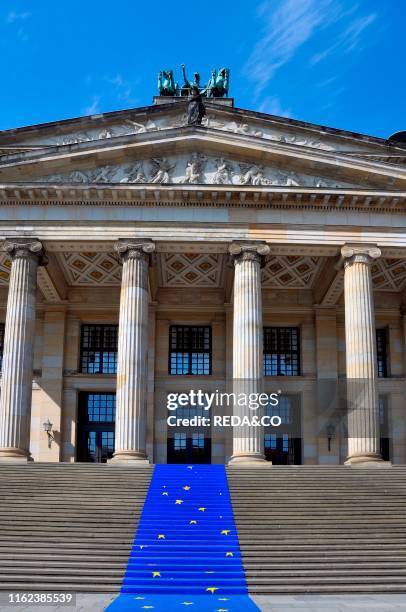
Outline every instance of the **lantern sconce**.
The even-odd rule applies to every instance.
[[[48,441],[48,448],[50,449],[52,445],[52,441],[56,441],[53,435],[52,434],[52,429],[53,425],[48,418],[43,424],[43,430],[47,433]]]
[[[326,430],[328,446],[328,452],[331,452],[331,442],[335,432],[335,426],[331,423],[326,426]]]

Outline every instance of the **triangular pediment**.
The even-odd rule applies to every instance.
[[[232,108],[221,108],[215,105],[208,109],[205,125],[194,127],[185,125],[186,103],[149,107],[148,112],[125,111],[103,120],[91,117],[57,125],[38,126],[35,135],[28,129],[15,130],[13,145],[7,143],[8,132],[0,133],[0,148],[5,147],[0,158],[0,183],[13,182],[79,184],[103,183],[235,185],[315,187],[403,189],[406,178],[405,168],[398,162],[389,163],[385,156],[381,139],[366,140],[335,134],[293,122]]]
[[[187,123],[187,100],[182,99],[175,101],[168,99],[168,103],[156,104],[150,106],[87,116],[8,130],[0,132],[0,149],[11,147],[29,147],[69,145],[85,142],[109,139],[127,135],[167,130],[183,126]],[[203,120],[202,126],[261,139],[330,151],[351,152],[362,154],[386,154],[390,149],[396,154],[396,147],[389,147],[386,140],[288,118],[232,107],[224,100],[215,100],[207,99],[206,103],[206,115]]]

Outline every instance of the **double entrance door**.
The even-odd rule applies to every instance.
[[[167,463],[184,464],[198,464],[211,463],[211,431],[210,427],[176,427],[168,426],[167,451]],[[178,407],[176,411],[176,418],[190,419],[196,416],[209,417],[210,413],[199,406],[189,406],[185,407]]]
[[[103,393],[81,392],[79,395],[77,429],[77,461],[104,463],[113,456],[115,436],[115,421],[116,399],[115,393]]]
[[[266,459],[276,465],[300,465],[302,461],[301,413],[301,409],[300,396],[294,395],[285,395],[280,397],[279,403],[277,407],[270,407],[265,410],[270,417],[278,415],[281,419],[281,425],[277,428],[273,428],[268,432],[265,427],[264,442],[264,450]]]

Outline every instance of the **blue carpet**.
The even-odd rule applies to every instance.
[[[235,612],[260,610],[248,596],[245,577],[229,493],[226,472],[223,465],[156,465],[154,471],[130,555],[120,594],[106,610],[113,612],[127,610],[149,610],[169,612],[175,610]]]

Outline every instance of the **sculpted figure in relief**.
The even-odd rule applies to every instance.
[[[194,153],[191,158],[187,163],[185,175],[181,180],[180,183],[185,184],[198,184],[204,182],[202,179],[203,165],[207,158],[201,154]]]
[[[240,179],[240,184],[245,185],[268,185],[272,182],[264,176],[264,167],[261,165],[255,165],[244,163],[239,164],[241,170]]]
[[[134,183],[132,184],[146,183],[147,181],[146,175],[145,175],[142,162],[137,162],[132,169],[128,174],[128,175],[121,179],[120,183]]]
[[[218,120],[214,115],[210,114],[205,116],[202,121],[202,125],[204,125],[207,127],[215,128],[220,129],[224,129],[226,125],[225,122]]]
[[[288,173],[285,180],[286,181],[285,184],[287,186],[299,186],[298,178],[296,174],[292,171]]]
[[[226,129],[235,133],[245,135],[251,136],[262,137],[263,136],[263,132],[259,130],[251,129],[250,125],[245,123],[241,123],[237,124],[236,122],[232,122],[226,125]]]
[[[63,136],[56,144],[64,145],[77,144],[83,142],[87,142],[93,139],[92,138],[92,137],[85,133],[80,133],[82,134],[74,134]]]
[[[153,158],[151,161],[152,169],[152,173],[150,178],[150,182],[156,184],[165,184],[170,182],[169,172],[175,168],[175,164],[171,165],[169,161],[165,158]]]
[[[89,172],[89,182],[113,182],[114,177],[117,171],[117,167],[106,166],[98,168],[93,171]]]
[[[157,128],[156,124],[152,121],[148,120],[146,124],[142,124],[137,122],[134,120],[129,119],[125,121],[127,125],[129,125],[132,129],[134,134],[135,133],[145,133],[149,131],[156,130]]]
[[[215,160],[217,167],[214,175],[213,182],[215,184],[229,184],[233,182],[231,176],[233,170],[231,165],[223,158],[220,158]]]
[[[108,139],[113,137],[114,135],[112,129],[105,128],[105,129],[101,131],[99,135],[99,139]]]

